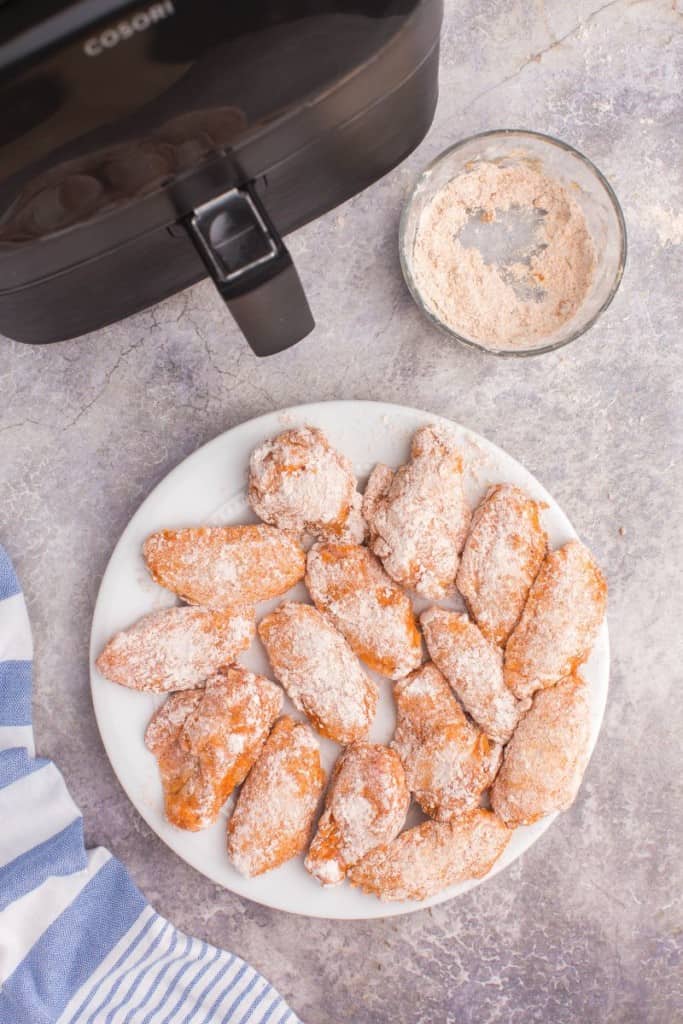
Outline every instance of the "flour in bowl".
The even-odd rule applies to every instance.
[[[440,189],[423,209],[415,237],[411,268],[414,281],[426,307],[443,324],[460,335],[493,350],[519,350],[541,346],[576,313],[590,289],[596,266],[595,246],[580,205],[566,186],[543,172],[535,162],[523,160],[510,165],[477,160]]]

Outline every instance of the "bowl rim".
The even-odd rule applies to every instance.
[[[569,344],[588,332],[610,305],[619,289],[625,270],[628,251],[627,229],[622,207],[611,184],[597,166],[585,155],[569,143],[548,134],[521,128],[498,128],[472,134],[450,145],[430,160],[420,173],[404,203],[400,217],[398,236],[400,265],[405,282],[414,301],[421,313],[442,333],[468,347],[502,358],[523,358],[555,351]],[[426,177],[439,165],[455,152],[471,142],[492,136],[511,137],[533,137],[574,155],[592,172],[605,191],[615,213],[619,231],[620,252],[618,266],[611,286],[604,301],[593,315],[580,327],[556,342],[524,349],[494,349],[461,334],[449,327],[427,308],[410,272],[406,251],[407,220],[418,192]]]

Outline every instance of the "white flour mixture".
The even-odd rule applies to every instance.
[[[509,350],[539,347],[576,313],[590,287],[596,264],[595,248],[582,209],[564,185],[543,173],[534,162],[522,161],[506,166],[479,160],[440,189],[422,211],[413,249],[412,274],[427,308],[453,331],[490,349]]]

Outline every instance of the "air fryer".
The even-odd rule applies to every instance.
[[[89,332],[153,304],[209,274],[255,352],[263,356],[289,347],[313,329],[313,318],[283,237],[360,191],[399,163],[420,142],[430,125],[436,102],[441,0],[214,2],[210,0],[170,0],[143,6],[95,0],[34,3],[0,2],[0,325],[0,333],[32,344],[59,341]]]

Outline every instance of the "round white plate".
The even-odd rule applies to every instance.
[[[477,885],[477,881],[456,885],[423,902],[384,903],[347,885],[325,890],[305,871],[301,857],[256,879],[245,879],[231,866],[224,842],[230,802],[215,826],[200,833],[185,832],[169,824],[163,814],[162,791],[154,757],[144,747],[143,736],[149,718],[165,697],[138,693],[103,679],[93,662],[109,637],[151,611],[174,603],[174,597],[149,579],[141,554],[142,543],[153,530],[203,524],[233,524],[255,520],[247,504],[245,488],[249,455],[254,447],[287,428],[307,424],[317,426],[351,459],[362,482],[378,460],[394,467],[407,460],[411,436],[421,425],[440,422],[440,418],[411,408],[372,402],[341,401],[300,406],[260,417],[225,432],[184,460],[154,489],[129,522],[112,555],[100,587],[91,632],[91,686],[95,712],[106,751],[121,785],[146,822],[178,855],[216,883],[264,905],[296,913],[327,918],[372,918],[406,913],[443,902]],[[543,518],[553,547],[577,535],[562,510],[530,473],[506,453],[483,438],[446,420],[461,442],[467,468],[466,489],[473,506],[492,483],[505,481],[517,484],[548,505]],[[609,671],[608,629],[604,622],[585,670],[591,706],[591,750],[595,744],[605,709]],[[509,865],[542,835],[554,819],[552,815],[529,827],[520,828],[487,878]],[[388,743],[394,728],[394,709],[389,680],[380,681],[381,698],[370,739]],[[265,654],[257,639],[241,661],[257,672],[270,674]],[[333,741],[321,740],[324,765],[329,770],[339,749]],[[308,600],[302,583],[287,596]],[[280,599],[258,607],[258,618],[277,604]],[[296,717],[302,716],[285,700],[285,710]]]

